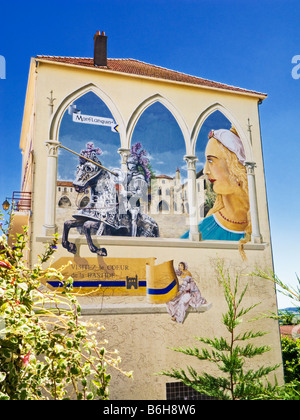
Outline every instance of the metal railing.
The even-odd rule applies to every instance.
[[[31,192],[23,192],[15,191],[13,192],[12,201],[12,209],[16,212],[27,211],[31,210]]]

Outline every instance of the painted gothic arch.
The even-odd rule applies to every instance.
[[[116,105],[110,97],[102,90],[94,84],[92,83],[81,87],[74,91],[64,98],[62,102],[59,105],[51,120],[50,124],[49,135],[49,139],[56,141],[58,141],[59,137],[59,131],[61,122],[64,115],[67,109],[72,103],[88,93],[91,92],[101,99],[110,111],[112,115],[116,122],[119,126],[118,130],[120,135],[121,147],[124,147],[125,141],[125,124],[123,118]]]
[[[220,111],[231,123],[237,131],[242,142],[243,143],[247,161],[253,161],[253,157],[252,148],[248,137],[245,133],[237,119],[226,107],[219,103],[214,103],[203,111],[197,119],[195,123],[192,131],[191,142],[192,153],[190,154],[195,154],[197,139],[200,132],[202,126],[208,117],[216,111]]]
[[[186,123],[182,116],[176,107],[167,99],[159,94],[155,94],[141,102],[132,114],[129,120],[126,131],[127,137],[127,148],[130,149],[131,140],[136,125],[139,119],[145,110],[152,105],[157,102],[161,103],[172,115],[175,119],[182,133],[185,142],[187,154],[189,154],[191,144],[190,143],[190,133]]]

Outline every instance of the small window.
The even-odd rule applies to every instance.
[[[83,197],[83,198],[80,203],[80,208],[82,208],[86,207],[89,203],[90,200],[88,196],[87,196]]]
[[[181,382],[175,382],[171,383],[167,383],[166,386],[166,400],[216,400],[216,398],[205,395],[198,392],[191,387],[190,387],[186,385]]]
[[[169,205],[163,200],[159,202],[158,209],[159,212],[165,211],[169,211]]]
[[[59,200],[58,207],[62,208],[69,207],[71,206],[71,202],[69,198],[65,196],[64,196]]]

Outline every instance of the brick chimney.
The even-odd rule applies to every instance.
[[[94,37],[94,66],[107,66],[107,36],[105,36],[105,32],[103,32],[97,31],[97,32]]]

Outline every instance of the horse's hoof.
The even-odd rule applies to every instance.
[[[75,244],[73,243],[69,243],[68,247],[67,248],[70,253],[75,254],[77,253],[77,248]]]
[[[101,256],[106,257],[107,255],[107,250],[104,248],[100,248],[97,252],[98,255]]]

